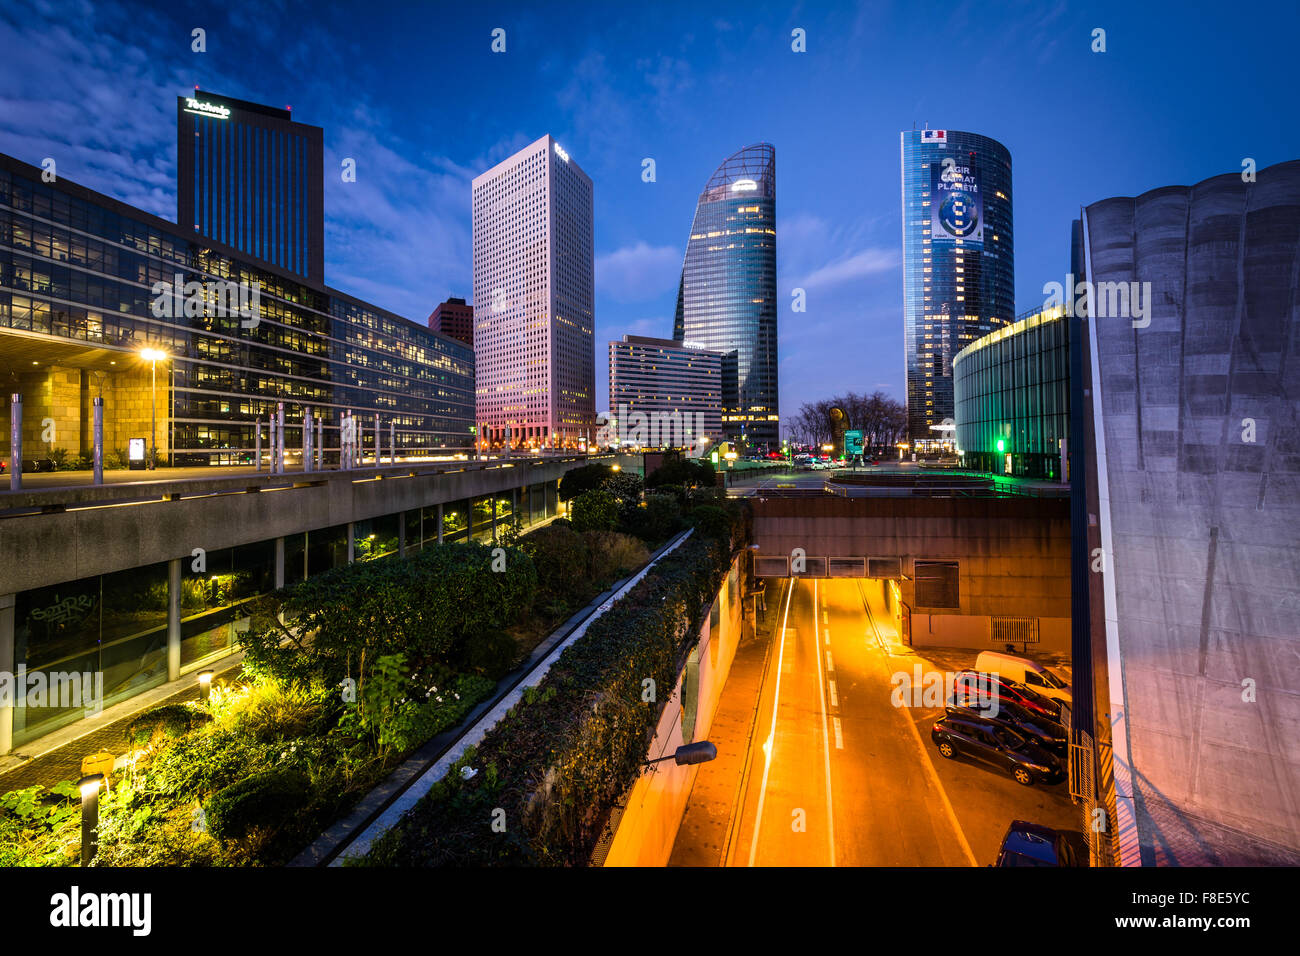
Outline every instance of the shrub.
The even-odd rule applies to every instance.
[[[589,571],[588,546],[583,536],[574,531],[569,522],[554,521],[548,525],[531,532],[519,539],[519,547],[532,558],[537,573],[538,593],[552,599],[558,598],[566,603],[579,599],[584,593],[585,578]]]
[[[270,768],[276,763],[280,749],[277,745],[260,743],[232,731],[210,726],[180,738],[150,760],[146,769],[146,787],[165,796],[191,796],[207,794],[223,788],[250,774]]]
[[[200,709],[197,704],[174,703],[167,704],[147,710],[135,718],[127,725],[126,734],[129,744],[136,749],[150,746],[158,738],[172,740],[211,720],[211,716]]]
[[[692,524],[700,535],[725,542],[729,546],[732,533],[732,519],[723,508],[716,505],[709,504],[696,506],[692,511],[690,516]]]
[[[481,674],[495,681],[506,674],[514,667],[518,654],[518,646],[513,638],[503,630],[489,630],[479,634],[469,636],[464,640],[457,662],[461,669]]]
[[[679,485],[685,488],[716,486],[716,474],[712,463],[706,460],[676,459],[665,463],[647,476],[645,483],[647,488],[653,488],[665,485]]]
[[[619,515],[618,500],[607,491],[593,490],[583,493],[573,500],[570,511],[572,525],[575,531],[613,531],[617,524]]]
[[[604,580],[620,578],[640,568],[648,560],[648,552],[644,544],[634,536],[616,532],[593,532],[586,532],[582,537],[590,556],[590,566],[585,571],[592,580]]]
[[[633,509],[626,522],[627,530],[643,540],[652,543],[661,543],[681,528],[681,511],[678,499],[671,494],[659,493],[648,493],[643,503],[638,507]]]
[[[638,475],[622,471],[618,471],[610,474],[601,484],[601,489],[609,492],[617,499],[621,515],[625,517],[639,504],[644,486],[642,478]]]
[[[589,491],[600,489],[608,478],[615,474],[609,465],[593,463],[570,470],[561,479],[558,492],[560,500],[567,502]]]
[[[303,810],[308,800],[311,784],[307,774],[296,768],[290,767],[257,773],[231,784],[212,795],[204,804],[208,831],[218,839],[239,842],[248,840],[254,830],[274,831]]]

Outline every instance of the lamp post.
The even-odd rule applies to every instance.
[[[78,784],[81,798],[82,819],[81,834],[81,866],[89,866],[98,850],[99,792],[105,781],[104,773],[96,773],[82,777]]]
[[[151,363],[151,450],[147,466],[150,471],[156,467],[156,364],[159,360],[166,360],[168,356],[165,352],[150,348],[145,348],[140,353],[141,358]]]

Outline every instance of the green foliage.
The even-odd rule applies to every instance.
[[[724,541],[729,547],[732,534],[732,519],[724,509],[716,505],[709,504],[696,506],[691,512],[690,519],[698,534],[715,540]]]
[[[567,502],[572,500],[584,493],[602,488],[606,479],[616,474],[610,465],[594,463],[571,469],[561,479],[558,492],[560,500]]]
[[[645,564],[649,556],[646,546],[637,537],[617,532],[593,532],[582,534],[589,557],[590,564],[586,571],[587,576],[601,585],[606,585],[638,569]]]
[[[729,551],[703,536],[694,536],[661,560],[632,591],[589,627],[586,633],[565,651],[543,680],[489,733],[463,765],[491,769],[464,781],[454,768],[401,822],[378,841],[366,862],[372,865],[586,864],[612,806],[638,777],[664,701],[674,685],[685,654],[728,567]],[[510,823],[505,834],[494,833],[484,823],[499,806]],[[642,689],[647,678],[660,689],[655,703],[643,703]]]
[[[625,522],[626,529],[645,541],[657,544],[665,541],[680,529],[682,523],[680,506],[677,498],[671,494],[657,493],[647,493],[644,501],[630,513]]]
[[[678,458],[666,462],[647,476],[645,483],[647,488],[653,488],[669,485],[676,485],[684,488],[705,487],[712,487],[716,485],[716,475],[712,462],[706,459],[696,460]]]
[[[246,665],[281,682],[333,686],[349,676],[363,685],[376,658],[399,652],[405,654],[414,675],[431,675],[444,666],[459,646],[472,635],[512,625],[529,607],[537,590],[537,575],[529,554],[517,547],[505,547],[505,571],[493,571],[493,547],[475,542],[425,549],[410,557],[345,566],[323,573],[274,596],[253,611],[253,625],[245,636]]]
[[[126,737],[134,750],[148,746],[157,738],[174,739],[211,720],[211,716],[203,711],[198,703],[174,703],[152,708],[140,714],[127,725]]]
[[[585,491],[573,500],[570,506],[570,518],[574,530],[581,532],[586,531],[612,531],[616,527],[619,517],[619,508],[618,501],[611,493],[601,490]]]
[[[301,811],[308,800],[311,779],[300,769],[291,767],[269,770],[246,777],[213,794],[204,804],[208,831],[220,840],[246,841],[255,830],[276,830]]]
[[[510,671],[516,664],[519,654],[518,646],[513,638],[507,633],[501,630],[489,630],[467,638],[455,663],[458,669],[483,675],[495,681]]]
[[[567,522],[563,525],[556,521],[522,536],[518,546],[532,558],[538,578],[538,593],[552,600],[558,600],[566,604],[574,601],[582,594],[588,572],[588,547],[582,535],[578,534]]]
[[[621,517],[625,518],[640,502],[644,487],[643,479],[638,475],[623,471],[612,472],[602,483],[600,489],[609,492],[617,499]]]

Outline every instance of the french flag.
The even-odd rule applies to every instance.
[[[946,130],[923,130],[921,143],[946,143]]]

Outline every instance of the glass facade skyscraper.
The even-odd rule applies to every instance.
[[[1011,322],[1014,315],[1014,261],[1011,156],[998,141],[972,132],[925,129],[900,134],[904,277],[904,333],[909,437],[914,444],[952,435],[933,429],[954,417],[953,357],[971,342]]]
[[[674,339],[685,345],[731,354],[722,364],[722,432],[729,441],[743,438],[755,446],[779,444],[779,419],[776,309],[775,148],[762,142],[737,151],[717,168],[700,195],[683,264],[674,325]]]
[[[292,121],[289,111],[195,90],[193,97],[178,97],[178,224],[275,266],[319,282],[323,280],[323,129]]]

